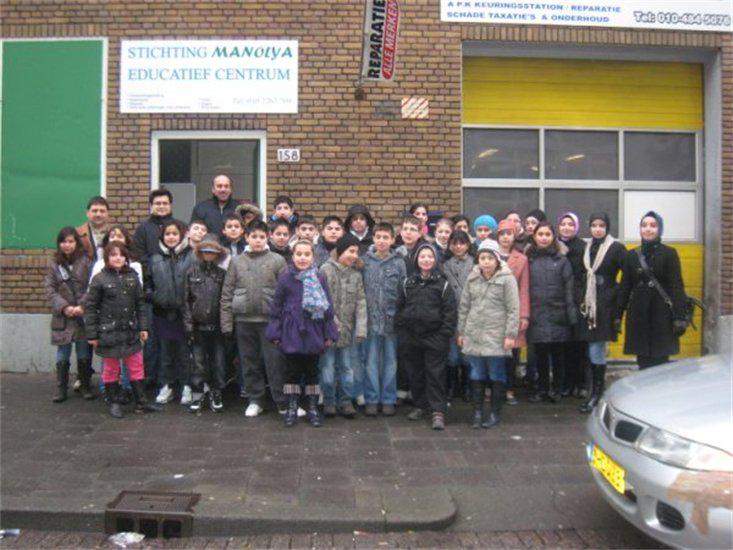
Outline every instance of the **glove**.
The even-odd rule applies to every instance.
[[[618,333],[620,333],[622,329],[622,323],[621,319],[615,319],[613,323],[613,327],[615,332]]]
[[[686,332],[687,328],[687,323],[683,320],[673,320],[673,326],[672,331],[675,336],[682,336]]]

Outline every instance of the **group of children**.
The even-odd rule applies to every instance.
[[[513,388],[521,349],[528,345],[528,379],[532,380],[534,368],[539,376],[530,401],[554,401],[586,388],[582,368],[590,335],[581,336],[580,310],[588,308],[584,273],[598,267],[585,251],[609,237],[610,222],[604,213],[591,216],[590,227],[604,225],[588,243],[578,239],[579,221],[573,213],[564,213],[554,227],[538,209],[523,218],[511,211],[499,221],[486,213],[472,221],[462,215],[439,219],[431,232],[426,204],[414,204],[401,220],[398,233],[390,223],[376,223],[365,205],[352,206],[345,219],[326,215],[320,228],[312,216],[296,214],[291,197],[277,197],[272,214],[264,222],[257,207],[242,205],[224,220],[222,235],[211,234],[200,219],[186,226],[174,219],[161,225],[159,251],[148,260],[144,274],[131,256],[129,234],[122,226],[113,226],[105,237],[102,260],[92,267],[73,228],[63,227],[57,238],[58,249],[45,284],[53,311],[52,343],[58,346],[57,369],[59,391],[53,401],[65,400],[72,342],[83,364],[78,373],[83,396],[92,397],[89,378],[90,344],[102,358],[105,394],[111,416],[121,417],[120,362],[124,363],[137,411],[153,411],[173,399],[176,385],[193,413],[201,411],[207,398],[213,412],[223,411],[222,392],[227,382],[227,369],[238,357],[242,394],[249,400],[244,415],[254,418],[264,411],[268,392],[289,427],[303,415],[315,427],[336,413],[352,419],[362,405],[365,416],[392,416],[401,399],[411,398],[414,408],[406,417],[416,421],[428,415],[433,429],[443,430],[448,403],[458,395],[473,403],[472,426],[489,428],[500,422],[503,403],[516,404]],[[152,303],[154,331],[160,342],[161,358],[156,404],[147,402],[141,383],[144,377],[141,347],[149,332],[142,306]],[[593,303],[593,323],[584,327],[592,332],[602,317],[617,314]],[[594,362],[605,364],[605,348],[595,349]],[[590,409],[603,389],[592,386]],[[602,284],[614,285],[620,265]],[[601,344],[615,338],[616,332],[604,335]],[[488,388],[491,396],[491,408],[484,406]],[[614,261],[624,263],[615,246]]]

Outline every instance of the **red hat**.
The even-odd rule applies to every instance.
[[[504,230],[510,230],[514,233],[516,233],[516,229],[515,224],[511,220],[505,219],[499,222],[497,229],[497,233],[498,233]]]

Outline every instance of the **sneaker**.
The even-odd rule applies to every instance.
[[[307,413],[306,412],[303,408],[299,407],[297,411],[297,416],[300,418],[305,417]]]
[[[444,414],[440,412],[434,412],[432,415],[432,429],[434,430],[441,431],[445,429],[445,421]]]
[[[210,407],[212,411],[217,413],[222,412],[223,408],[222,396],[220,391],[212,390],[210,396]]]
[[[324,405],[323,408],[323,413],[325,417],[330,418],[334,417],[336,415],[337,411],[335,406],[333,405]]]
[[[174,397],[173,391],[169,384],[165,384],[160,390],[156,398],[156,403],[160,404],[164,404],[170,402]]]
[[[80,393],[81,385],[81,380],[78,379],[74,382],[73,387],[73,391],[78,393],[79,391]]]
[[[382,415],[385,416],[394,416],[395,414],[395,406],[391,404],[383,404],[382,407]]]
[[[189,409],[191,413],[197,413],[201,411],[203,407],[204,401],[204,394],[200,393],[192,393],[192,400]]]
[[[422,419],[424,415],[425,414],[423,409],[419,408],[414,408],[407,416],[408,420],[414,421],[418,421]]]
[[[366,402],[365,401],[364,395],[359,395],[358,397],[357,395],[356,402],[357,406],[365,406]]]
[[[378,409],[378,408],[376,404],[371,404],[367,403],[365,407],[365,411],[364,412],[366,416],[373,417],[377,415]]]
[[[181,395],[180,404],[185,406],[189,406],[192,402],[192,391],[190,385],[184,385]]]
[[[507,391],[506,394],[506,401],[507,405],[517,405],[518,401],[515,396],[513,391]]]
[[[259,416],[263,412],[263,408],[258,404],[252,401],[248,406],[245,411],[245,417],[252,418]]]
[[[346,418],[351,419],[355,418],[356,414],[356,410],[351,402],[346,402],[341,408],[341,414]]]

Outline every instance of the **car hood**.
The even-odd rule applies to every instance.
[[[624,377],[613,384],[603,398],[615,409],[648,424],[693,441],[716,447],[733,454],[733,362],[731,356],[716,355],[684,360],[652,368]]]

